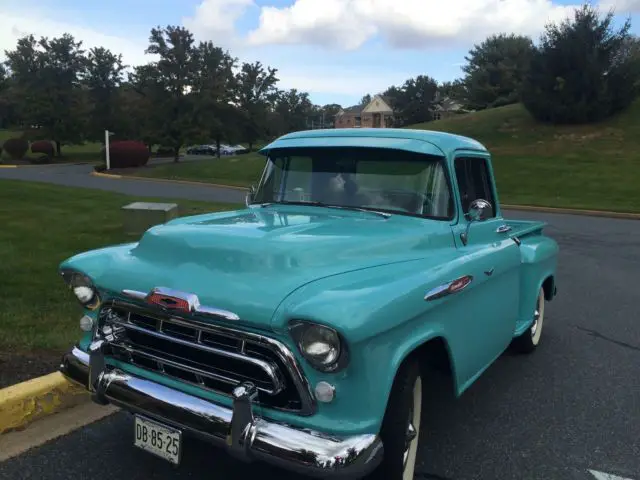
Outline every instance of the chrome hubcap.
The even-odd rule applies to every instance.
[[[412,407],[409,417],[409,419],[405,436],[405,449],[403,457],[403,465],[406,466],[407,461],[409,454],[410,449],[412,442],[416,439],[417,433],[415,428],[413,424],[413,409]]]
[[[533,337],[536,333],[538,326],[538,322],[540,317],[540,313],[537,307],[536,310],[534,312],[534,321],[531,328],[531,334]]]

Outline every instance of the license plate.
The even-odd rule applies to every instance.
[[[181,431],[158,423],[136,415],[134,425],[134,445],[140,448],[158,456],[176,465],[180,464],[182,444],[182,436]]]

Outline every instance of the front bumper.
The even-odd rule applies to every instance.
[[[365,476],[378,466],[383,456],[382,442],[376,434],[365,434],[342,438],[333,437],[327,434],[269,421],[254,417],[252,403],[258,393],[251,384],[241,384],[234,390],[234,403],[231,409],[130,374],[118,369],[103,368],[102,372],[90,374],[90,359],[88,354],[74,347],[63,359],[60,370],[67,378],[80,384],[94,393],[94,400],[99,403],[111,403],[131,412],[142,414],[178,428],[195,434],[218,445],[225,446],[232,455],[246,461],[260,460],[307,476],[356,479]],[[89,389],[89,376],[97,380]]]

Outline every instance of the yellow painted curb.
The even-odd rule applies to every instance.
[[[93,176],[95,176],[109,178],[116,178],[118,179],[123,177],[121,175],[109,174],[102,173],[100,172],[93,171],[89,173]]]
[[[50,167],[61,166],[84,165],[96,165],[98,162],[94,162],[88,161],[90,162],[70,162],[52,163],[44,164],[14,165],[0,165],[0,168],[31,168]]]
[[[515,205],[501,204],[501,208],[505,209],[540,212],[548,213],[563,214],[582,215],[589,216],[613,218],[625,219],[640,220],[640,214],[633,213],[606,211],[581,209],[561,208],[524,205]]]
[[[90,396],[85,389],[68,381],[59,371],[54,373],[23,382],[0,390],[0,435],[11,431],[24,429],[27,425],[35,420],[89,400]]]
[[[153,182],[173,183],[180,184],[192,185],[210,187],[214,187],[246,191],[250,190],[246,187],[243,187],[230,185],[184,180],[177,180],[161,178],[146,177],[131,175],[107,174],[93,171],[90,175],[108,178],[121,179],[129,179]]]

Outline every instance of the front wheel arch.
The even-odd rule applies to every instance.
[[[416,360],[420,366],[423,373],[433,372],[437,372],[446,377],[448,380],[450,390],[455,396],[457,389],[455,373],[455,369],[448,343],[444,337],[438,335],[430,337],[423,341],[419,342],[414,346],[406,351],[394,369],[387,393],[389,395],[394,381],[402,367],[411,361]],[[427,379],[429,375],[425,375]]]
[[[548,275],[543,281],[539,287],[543,289],[544,293],[545,300],[550,301],[553,299],[556,293],[555,277],[552,275]]]

